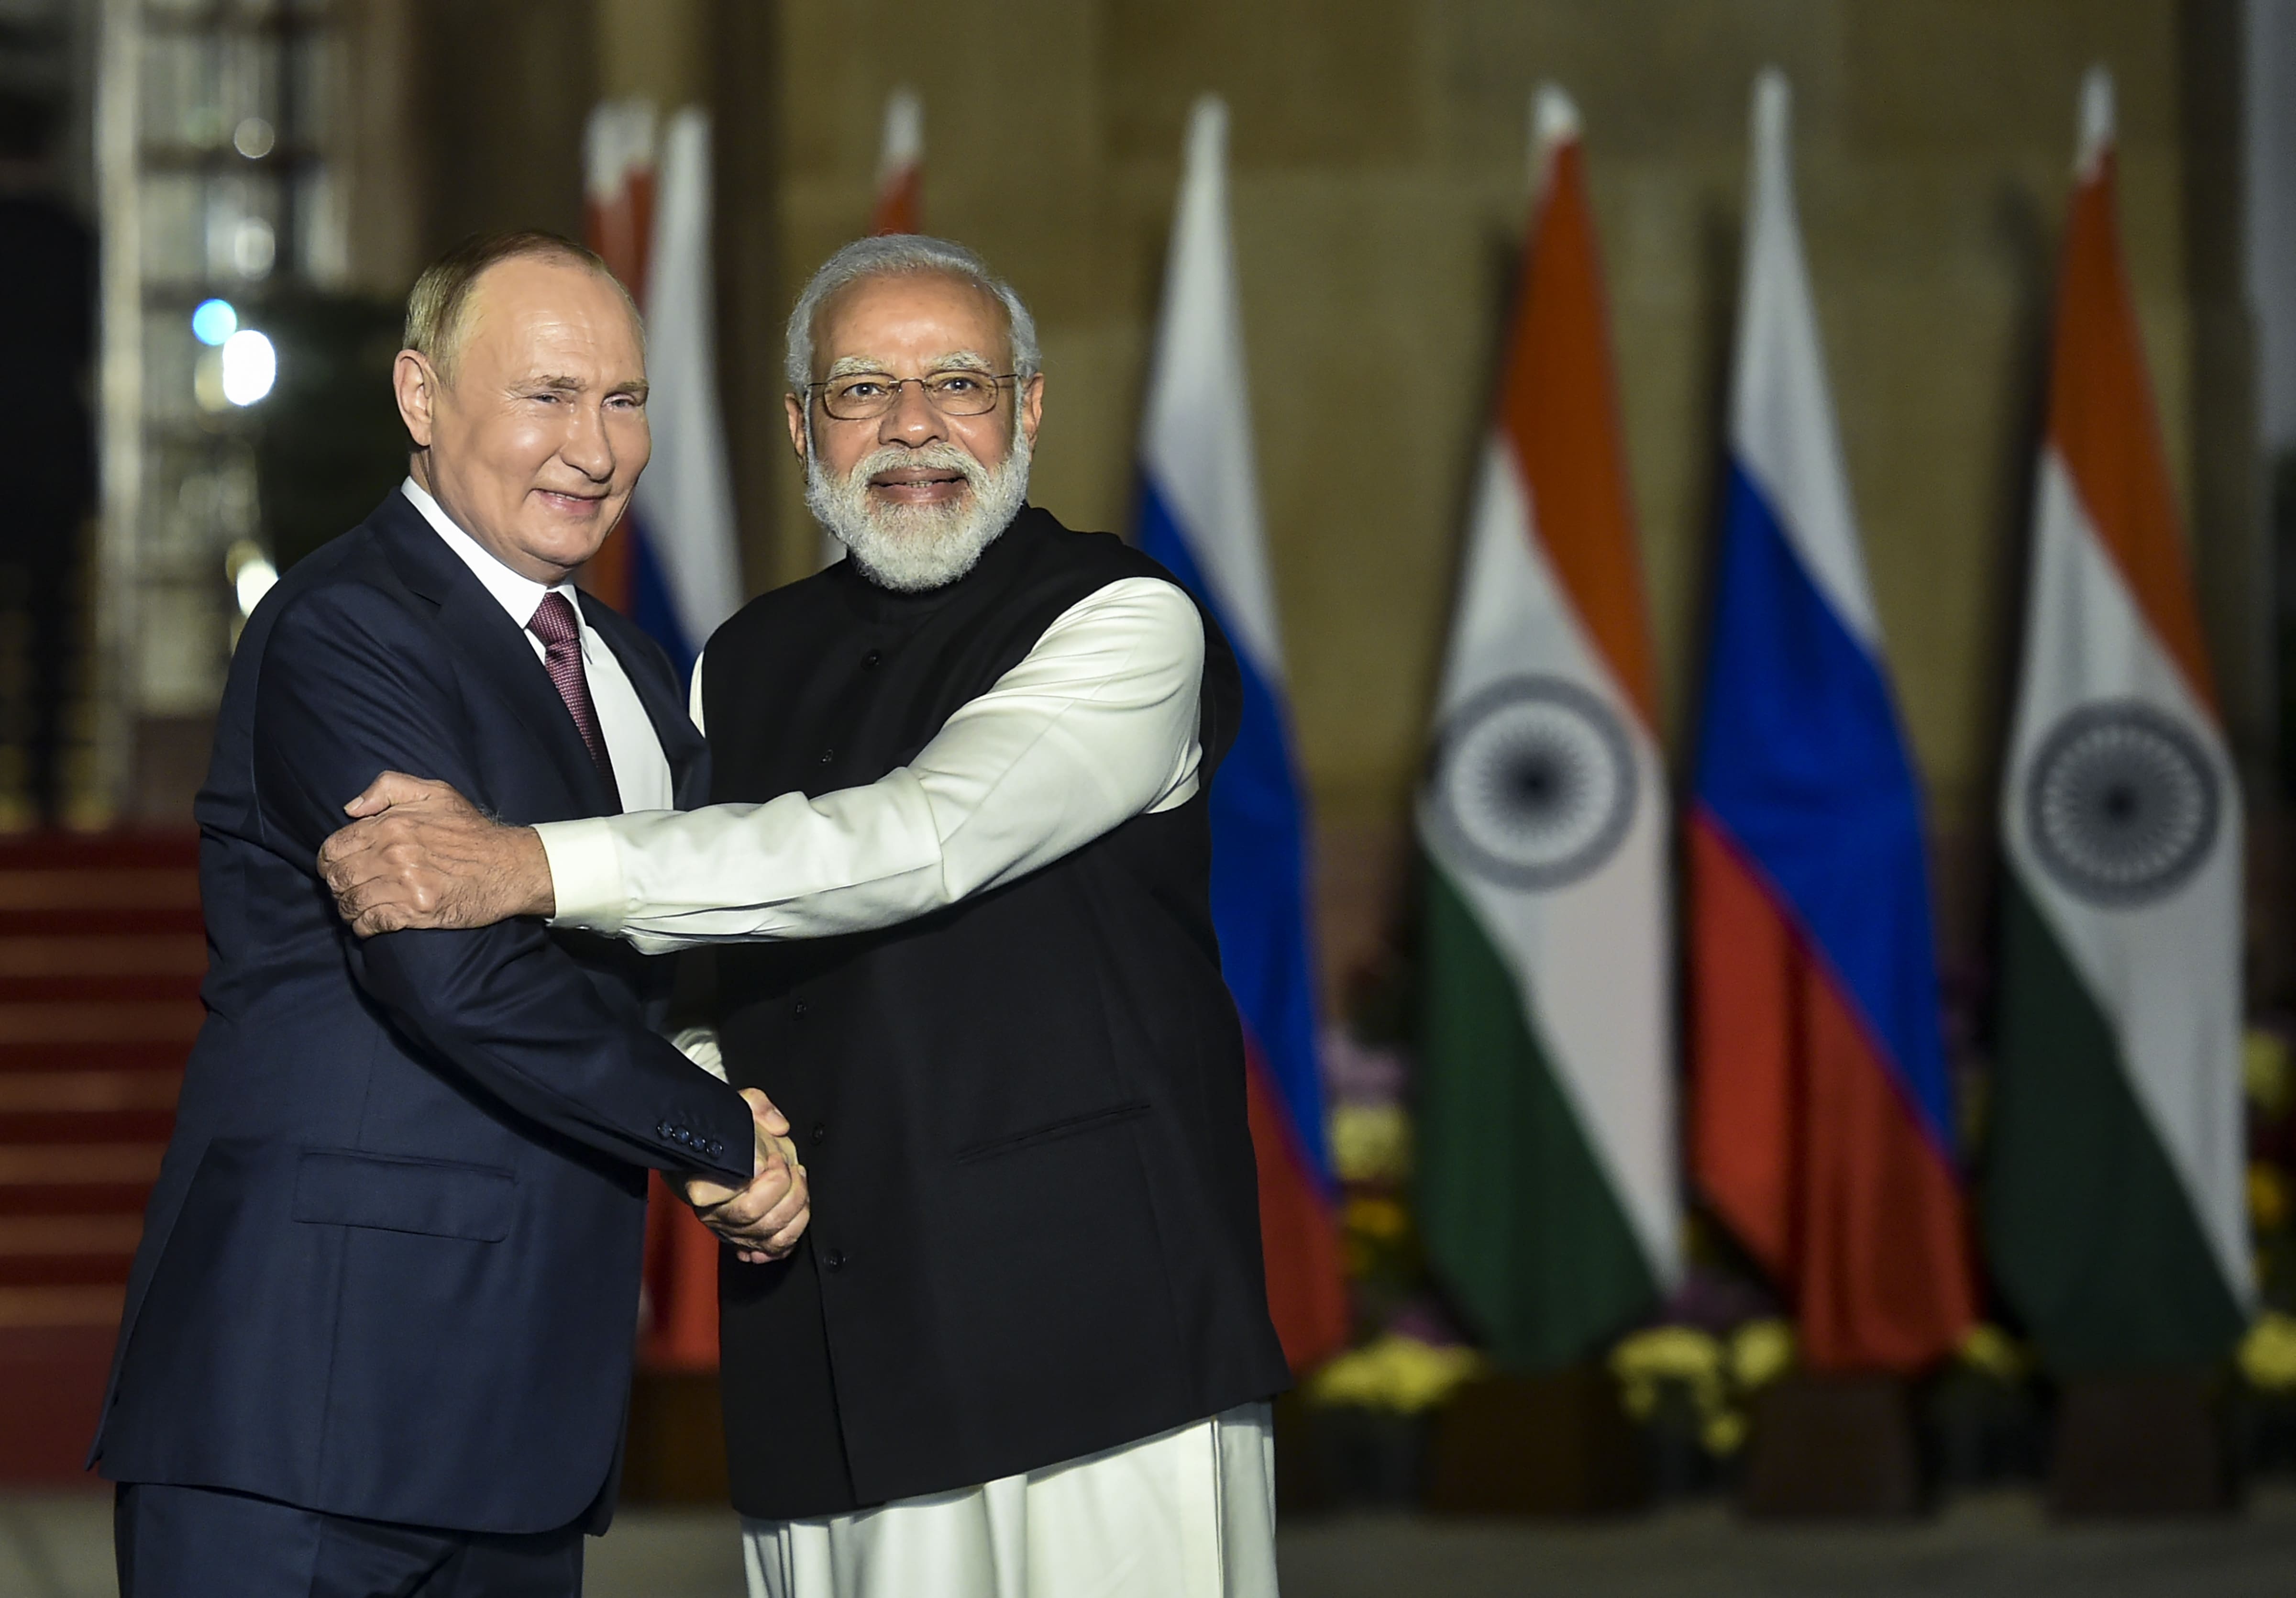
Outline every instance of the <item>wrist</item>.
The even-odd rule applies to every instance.
[[[516,860],[515,882],[521,902],[514,914],[551,918],[556,911],[555,889],[548,853],[537,829],[529,826],[512,828]]]

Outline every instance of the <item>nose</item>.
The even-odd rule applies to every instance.
[[[902,444],[912,448],[943,440],[947,436],[944,417],[927,400],[922,383],[904,382],[897,391],[893,407],[882,417],[879,436],[880,444]]]
[[[604,422],[603,405],[578,404],[568,407],[574,413],[569,432],[559,452],[562,458],[592,482],[603,484],[612,478],[617,457]]]

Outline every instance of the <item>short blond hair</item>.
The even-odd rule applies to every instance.
[[[492,266],[525,258],[588,268],[614,285],[627,308],[643,349],[644,335],[643,317],[627,290],[597,254],[573,240],[541,229],[472,235],[423,270],[409,293],[403,332],[403,348],[422,354],[443,378],[452,382],[454,366],[466,335],[471,300],[479,280]]]

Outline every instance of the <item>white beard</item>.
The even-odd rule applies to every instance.
[[[868,455],[840,478],[823,469],[816,451],[808,450],[806,504],[829,534],[844,546],[863,574],[882,589],[919,593],[945,586],[965,575],[1026,504],[1031,451],[1027,434],[1016,429],[1011,449],[1003,462],[991,468],[955,444],[943,442],[915,449],[889,445]],[[872,500],[869,480],[877,473],[904,466],[961,473],[968,492],[953,501],[930,505],[888,504]]]

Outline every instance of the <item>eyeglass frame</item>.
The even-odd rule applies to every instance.
[[[879,420],[899,407],[901,391],[913,383],[918,386],[925,403],[939,416],[962,417],[991,415],[998,408],[993,397],[990,406],[979,412],[948,412],[936,403],[926,385],[932,377],[969,375],[990,383],[993,394],[1010,383],[1017,387],[1021,375],[1017,371],[996,375],[966,367],[952,367],[924,376],[896,377],[890,373],[849,373],[824,380],[811,381],[805,385],[809,402],[818,390],[824,416],[829,419],[848,422]],[[841,417],[827,409],[826,391],[832,383],[863,376],[879,376],[890,384],[893,395],[884,410],[873,416]]]

